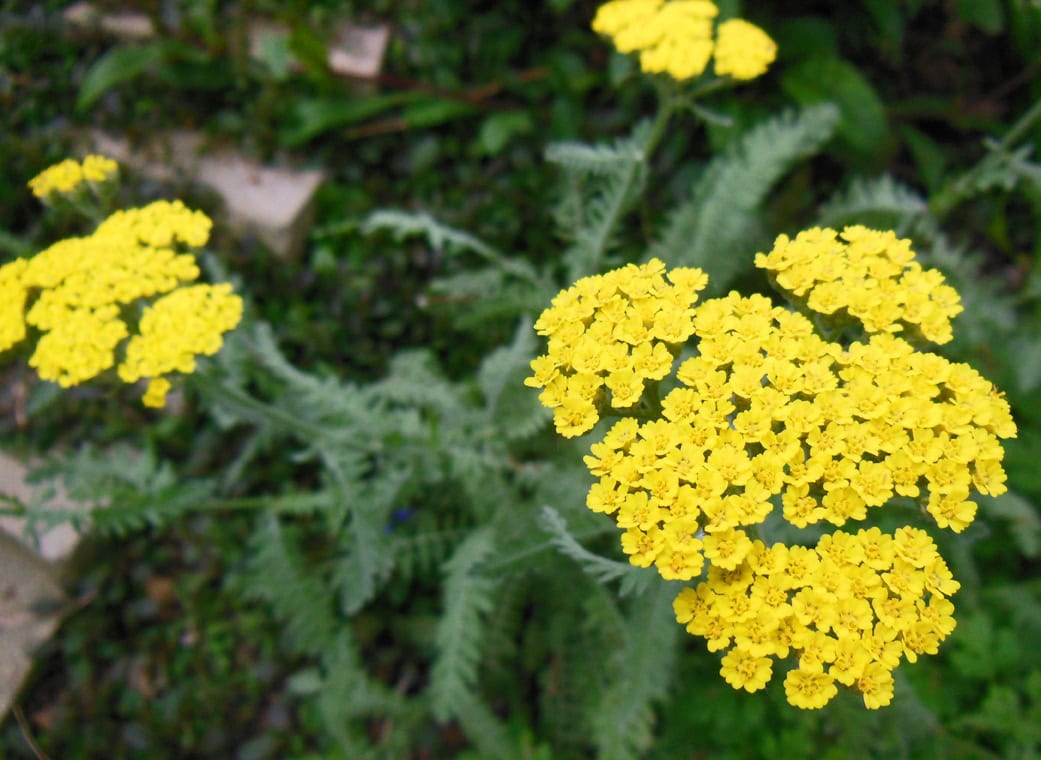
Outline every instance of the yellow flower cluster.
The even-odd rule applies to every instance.
[[[23,315],[28,295],[21,278],[27,263],[21,258],[0,267],[0,353],[23,340],[27,334]]]
[[[88,155],[81,163],[72,159],[68,159],[48,168],[32,179],[28,184],[34,195],[45,200],[54,194],[66,194],[74,191],[86,182],[101,183],[112,177],[119,170],[116,162],[106,157],[97,155]]]
[[[622,531],[621,546],[635,566],[654,566],[665,580],[691,580],[709,563],[709,580],[677,601],[677,613],[691,632],[708,637],[713,650],[738,643],[724,660],[723,676],[737,688],[760,689],[773,672],[768,656],[786,657],[789,647],[801,653],[799,667],[785,682],[791,704],[819,708],[834,694],[837,682],[860,690],[869,708],[888,704],[897,660],[932,651],[954,626],[945,597],[957,589],[927,534],[907,527],[892,537],[875,530],[827,535],[816,548],[764,546],[751,533],[776,509],[796,528],[827,521],[838,528],[899,496],[916,500],[940,527],[960,532],[976,517],[972,492],[997,495],[1006,491],[1001,440],[1017,434],[1007,401],[973,368],[918,349],[886,329],[846,345],[821,339],[809,318],[760,296],[729,295],[692,306],[707,278],[698,270],[677,270],[694,286],[684,301],[681,281],[655,261],[648,265],[683,325],[665,340],[666,361],[630,387],[615,408],[630,409],[641,399],[644,378],[664,380],[683,339],[695,353],[676,369],[677,385],[658,402],[656,389],[638,416],[620,419],[584,459],[596,481],[588,492],[587,507],[612,516]],[[535,325],[550,341],[549,354],[533,361],[529,384],[548,389],[539,398],[557,411],[557,429],[567,436],[586,432],[597,421],[600,384],[611,386],[611,361],[624,321],[616,312],[631,310],[641,297],[611,306],[634,277],[640,294],[646,290],[648,270],[631,265],[565,290]],[[915,263],[908,243],[885,233],[850,227],[841,244],[831,231],[812,231],[789,258],[810,272],[807,240],[829,240],[845,249],[839,265],[820,254],[821,283],[844,277],[841,266],[865,268],[864,290],[886,281],[886,298],[901,307],[893,318],[933,336],[949,319],[958,294]],[[646,353],[661,338],[651,317],[642,318],[643,342],[624,337],[624,356]],[[786,239],[775,248],[778,283],[803,296],[811,289],[786,278]],[[922,309],[907,308],[922,292],[942,316],[921,317]],[[585,404],[583,414],[571,419],[563,403]],[[766,595],[754,590],[783,580],[787,585]],[[857,624],[840,619],[848,608],[856,611]],[[862,320],[864,312],[855,304],[849,311]],[[734,632],[747,622],[754,632]]]
[[[126,357],[117,372],[124,382],[132,383],[143,377],[164,379],[162,384],[152,380],[144,402],[151,406],[163,406],[169,386],[164,377],[171,372],[194,373],[197,355],[213,355],[221,348],[223,334],[236,326],[242,317],[242,300],[232,293],[231,284],[195,285],[180,288],[161,298],[145,309],[139,325],[139,334],[131,338],[126,347]]]
[[[206,244],[212,222],[203,213],[187,209],[182,202],[157,201],[145,207],[120,211],[105,219],[90,236],[63,239],[29,259],[19,259],[0,266],[0,352],[26,339],[30,326],[41,333],[29,362],[42,378],[67,387],[88,381],[116,365],[119,345],[130,336],[137,305],[162,295],[141,317],[138,334],[130,338],[119,374],[126,383],[145,377],[151,381],[144,403],[161,407],[170,386],[167,373],[194,371],[194,355],[215,353],[220,348],[223,333],[233,328],[241,318],[242,303],[228,285],[181,287],[200,277],[194,256],[182,249]],[[94,167],[88,158],[83,167]]]
[[[815,335],[811,321],[759,297],[731,295],[705,302],[694,310],[693,324],[699,355],[683,361],[676,373],[681,385],[661,399],[662,418],[640,424],[631,418],[619,421],[585,458],[592,474],[600,478],[586,497],[589,509],[613,515],[624,532],[621,544],[635,565],[656,566],[664,578],[687,580],[700,573],[704,557],[726,570],[738,566],[752,545],[744,528],[762,523],[779,495],[784,517],[798,528],[825,520],[839,527],[850,519],[865,519],[867,508],[882,506],[896,494],[923,499],[938,525],[961,532],[974,517],[977,505],[968,498],[972,489],[997,496],[1005,490],[1000,439],[1016,434],[1007,403],[972,367],[913,350],[908,343],[885,333],[844,349]]]
[[[719,76],[729,76],[738,80],[751,80],[764,74],[776,57],[777,49],[776,43],[760,28],[742,19],[732,19],[720,24],[717,33],[714,55],[714,63],[715,73]]]
[[[908,240],[900,240],[892,231],[874,231],[861,226],[850,226],[840,233],[828,228],[815,228],[801,232],[793,240],[784,235],[778,237],[771,253],[756,255],[756,266],[769,270],[779,286],[803,300],[809,309],[822,314],[846,314],[858,320],[869,333],[903,331],[906,327],[910,334],[941,344],[952,339],[951,319],[963,310],[957,293],[937,270],[926,270],[916,262]]]
[[[115,212],[101,223],[95,232],[93,237],[125,239],[155,248],[170,247],[179,242],[191,247],[202,247],[208,241],[213,222],[202,212],[189,209],[179,200],[171,201],[159,200],[141,208],[128,209]]]
[[[693,334],[692,307],[708,279],[699,269],[678,268],[671,271],[666,282],[663,263],[655,259],[642,266],[630,265],[607,274],[584,278],[554,298],[551,307],[543,312],[534,326],[539,335],[549,336],[548,353],[532,361],[533,376],[524,381],[527,386],[543,389],[539,400],[554,411],[556,430],[567,438],[590,431],[599,419],[605,388],[610,391],[610,405],[615,408],[631,408],[642,398],[646,382],[660,380],[670,373],[677,350]]]
[[[744,20],[734,19],[720,24],[713,39],[713,22],[718,13],[717,5],[707,0],[612,0],[599,8],[592,24],[594,31],[611,37],[616,48],[623,53],[639,53],[642,70],[648,73],[665,73],[678,80],[685,80],[701,75],[714,55],[716,74],[742,80],[752,79],[763,74],[776,57],[776,44],[765,32]]]
[[[732,687],[753,692],[763,688],[773,675],[772,658],[796,657],[798,664],[785,678],[786,696],[792,705],[806,709],[822,708],[837,692],[837,683],[861,692],[866,708],[875,709],[889,704],[893,696],[893,671],[903,658],[913,663],[920,654],[933,654],[954,628],[953,606],[947,598],[959,588],[931,538],[923,530],[907,527],[890,536],[877,528],[824,535],[815,548],[753,543],[744,561],[730,570],[711,568],[707,579],[694,588],[685,588],[673,602],[677,619],[692,634],[706,638],[710,652],[729,649],[722,659],[721,675]]]

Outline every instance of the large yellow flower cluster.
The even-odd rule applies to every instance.
[[[35,196],[45,200],[55,194],[71,193],[85,183],[100,183],[112,177],[119,170],[116,162],[106,157],[97,155],[88,155],[81,163],[70,158],[46,169],[27,183]]]
[[[198,279],[200,272],[193,255],[183,249],[205,245],[212,222],[202,213],[187,208],[179,201],[158,201],[144,207],[117,212],[104,220],[90,236],[63,239],[29,259],[19,259],[0,266],[0,352],[26,339],[30,327],[41,333],[29,362],[42,378],[66,387],[86,382],[118,364],[117,350],[137,320],[139,306],[160,295],[140,319],[139,333],[130,339],[118,375],[128,383],[144,377],[152,380],[143,402],[162,407],[168,387],[167,373],[194,371],[194,355],[215,353],[221,344],[223,333],[233,328],[241,318],[242,303],[228,285],[181,287]]]
[[[733,293],[725,298],[709,300],[695,309],[693,322],[699,355],[682,362],[676,375],[681,384],[661,399],[662,418],[640,424],[631,418],[619,421],[585,458],[592,474],[601,479],[590,490],[586,503],[592,510],[613,515],[624,532],[621,543],[635,565],[655,565],[665,578],[687,580],[700,573],[703,556],[724,569],[736,568],[752,545],[744,528],[762,523],[779,495],[786,520],[799,527],[825,520],[839,527],[850,519],[865,519],[868,507],[881,507],[896,494],[921,498],[939,525],[961,531],[972,521],[977,507],[968,497],[972,489],[997,496],[1005,490],[1000,439],[1016,433],[1007,404],[968,364],[954,364],[934,354],[915,352],[907,342],[885,334],[844,349],[817,336],[808,318],[773,305],[763,296],[745,298]]]
[[[718,13],[716,5],[708,0],[612,0],[599,8],[592,24],[593,30],[611,37],[617,49],[624,53],[639,53],[642,70],[648,73],[665,73],[678,80],[685,80],[701,75],[714,55],[716,75],[742,80],[752,79],[763,74],[776,57],[777,46],[768,35],[756,26],[740,19],[734,19],[721,23],[713,35],[713,22]]]
[[[915,663],[919,654],[936,654],[939,644],[954,630],[953,604],[946,598],[960,588],[926,532],[904,527],[891,536],[873,527],[853,534],[839,531],[822,537],[815,548],[778,544],[768,547],[756,540],[742,563],[729,570],[714,568],[698,587],[684,589],[673,603],[677,619],[690,633],[706,638],[710,651],[729,650],[722,660],[721,674],[732,687],[753,692],[763,688],[773,675],[773,658],[797,657],[797,667],[786,673],[785,688],[789,703],[805,709],[822,708],[837,692],[836,682],[860,691],[869,710],[888,705],[893,697],[893,672],[902,658]]]
[[[709,614],[686,591],[676,612],[692,633],[718,629],[754,618],[771,651],[738,647],[724,661],[723,676],[742,689],[770,678],[769,653],[784,657],[789,647],[804,653],[786,683],[791,703],[801,707],[821,706],[835,690],[834,681],[860,689],[869,708],[888,703],[894,659],[886,655],[815,671],[808,662],[845,663],[838,653],[855,647],[819,637],[848,638],[821,612],[813,629],[801,616],[770,618],[788,605],[801,610],[811,598],[876,614],[855,631],[858,646],[878,635],[913,662],[916,653],[933,651],[954,625],[943,597],[958,587],[934,579],[949,576],[926,533],[909,529],[884,537],[877,530],[826,536],[816,548],[774,546],[767,550],[757,539],[760,526],[774,510],[798,528],[827,521],[838,528],[899,496],[917,501],[939,526],[961,532],[976,516],[972,492],[997,495],[1006,491],[1001,438],[1015,437],[1016,429],[1006,400],[971,367],[918,349],[886,329],[846,345],[822,339],[809,318],[760,296],[743,297],[736,292],[692,306],[707,278],[698,270],[683,269],[681,278],[695,286],[684,300],[672,272],[669,303],[679,304],[683,325],[663,346],[669,361],[657,366],[652,380],[665,380],[683,339],[695,353],[677,366],[675,386],[658,401],[657,391],[594,443],[584,461],[597,479],[586,497],[589,509],[611,515],[622,531],[621,546],[634,565],[655,567],[666,580],[691,580],[709,563],[709,579],[696,593],[718,606]],[[533,386],[560,389],[539,397],[557,407],[558,429],[568,436],[588,431],[608,404],[599,384],[609,382],[611,369],[602,365],[620,334],[615,326],[583,345],[580,371],[574,368],[576,346],[590,326],[602,323],[605,301],[579,297],[575,287],[563,293],[535,326],[550,337],[549,354],[533,361]],[[868,290],[887,280],[888,298],[904,306],[919,296],[924,281],[926,301],[942,287],[942,277],[915,264],[908,243],[889,234],[856,228],[845,230],[844,263],[871,271],[860,286]],[[782,567],[793,567],[796,554],[814,566],[781,596],[744,595],[739,617],[725,617],[739,577],[742,591],[774,582],[763,557],[768,554]],[[644,283],[648,271],[633,266],[579,283],[584,291],[601,293],[600,282],[610,282],[609,296],[625,293],[628,277]],[[893,318],[935,336],[953,315],[948,308],[942,316],[916,321],[921,312],[902,310]],[[579,391],[587,387],[581,424],[561,423],[561,404]],[[642,342],[625,341],[625,355],[646,353],[655,342],[653,321],[640,319],[646,334]],[[624,415],[643,395],[643,378],[614,406]],[[810,291],[780,268],[776,283],[802,296]],[[838,241],[834,231],[820,230],[795,240]],[[909,605],[911,617],[892,618],[890,606]],[[935,302],[957,305],[957,295],[942,292]],[[835,270],[842,277],[841,269],[821,253],[821,269]],[[647,265],[664,285],[662,264]],[[840,543],[846,547],[843,562],[831,557]],[[946,611],[942,624],[928,617],[941,608]],[[821,321],[835,321],[836,314],[827,311]]]
[[[569,438],[590,431],[601,416],[597,406],[604,398],[603,388],[610,391],[613,408],[631,408],[642,397],[646,382],[660,380],[670,373],[676,352],[693,332],[692,308],[708,279],[699,269],[673,269],[665,281],[663,262],[653,260],[642,266],[630,265],[604,275],[584,278],[557,296],[535,324],[536,332],[549,337],[549,352],[532,363],[535,375],[524,382],[531,387],[544,388],[539,400],[554,411],[556,430]]]
[[[907,328],[912,335],[940,344],[952,339],[951,319],[963,310],[957,293],[937,270],[925,270],[916,260],[909,241],[898,239],[892,231],[874,231],[861,226],[850,226],[839,233],[830,229],[815,228],[799,233],[793,241],[784,235],[778,237],[771,253],[756,255],[755,265],[770,271],[780,286],[804,301],[809,310],[828,315],[841,313],[857,319],[868,333],[901,331]]]

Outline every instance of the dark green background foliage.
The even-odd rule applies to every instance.
[[[1041,467],[1041,167],[1035,161],[1041,81],[1041,7],[1024,0],[719,3],[765,27],[780,43],[780,59],[765,77],[675,114],[652,153],[655,87],[588,29],[597,4],[586,0],[349,2],[195,0],[100,4],[147,11],[162,31],[155,40],[127,44],[62,23],[63,2],[0,4],[0,261],[82,230],[75,220],[43,214],[23,182],[74,151],[86,127],[115,129],[138,141],[169,127],[190,127],[261,160],[293,159],[328,171],[304,253],[289,261],[225,233],[213,197],[127,175],[121,202],[176,196],[213,213],[218,224],[205,264],[213,275],[231,277],[249,301],[246,322],[188,384],[178,413],[150,414],[115,384],[57,393],[24,368],[24,351],[7,354],[0,370],[0,437],[5,448],[48,458],[38,477],[62,479],[70,492],[105,504],[77,523],[91,536],[67,577],[74,606],[56,637],[38,652],[36,669],[18,701],[39,744],[51,757],[606,758],[1026,758],[1041,754]],[[709,270],[715,290],[767,291],[750,261],[781,232],[854,223],[897,229],[960,290],[966,307],[945,354],[972,363],[1008,394],[1021,430],[1006,456],[1012,494],[981,502],[981,516],[965,534],[936,536],[962,588],[955,598],[959,626],[937,655],[900,668],[894,706],[872,714],[846,693],[818,714],[790,708],[778,678],[761,694],[734,692],[718,677],[719,660],[674,622],[670,604],[679,587],[624,562],[614,526],[586,510],[582,444],[557,438],[523,377],[539,346],[530,321],[572,279],[652,255]],[[388,23],[393,30],[383,76],[369,83],[337,79],[322,64],[333,19]],[[254,60],[245,52],[245,24],[257,18],[283,22],[292,32]],[[33,756],[18,724],[9,716],[0,727],[0,755]],[[42,526],[71,517],[42,503],[30,517]],[[921,519],[892,508],[893,525]]]

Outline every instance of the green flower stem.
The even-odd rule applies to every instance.
[[[503,570],[520,562],[525,561],[544,552],[556,550],[556,544],[551,540],[547,540],[526,549],[507,556],[496,562],[485,565],[485,569],[492,572]],[[572,534],[575,539],[580,542],[607,534],[616,534],[617,530],[614,525],[602,527]]]
[[[209,376],[203,371],[188,377],[201,395],[210,398],[215,404],[224,404],[258,424],[268,424],[312,441],[336,439],[337,437],[328,429],[308,422],[230,386],[221,379]],[[338,439],[336,443],[344,443]]]
[[[524,266],[516,262],[496,249],[474,236],[466,235],[466,243],[472,251],[490,264],[497,267],[503,272],[518,278],[544,290],[552,289],[552,284],[545,279],[538,276]]]
[[[327,507],[328,494],[321,492],[295,493],[283,495],[208,499],[193,505],[192,511],[263,511],[275,514],[313,512]]]
[[[735,80],[728,78],[715,78],[705,82],[691,92],[674,96],[674,110],[689,110],[696,118],[708,123],[713,123],[731,127],[733,122],[731,118],[725,115],[714,112],[699,105],[697,101],[705,96],[718,90],[732,88],[735,84]]]
[[[1041,100],[1038,100],[1010,129],[992,150],[987,153],[977,164],[959,178],[945,187],[929,204],[930,211],[938,218],[942,218],[964,199],[980,174],[986,170],[993,156],[1006,152],[1041,118]]]
[[[570,280],[576,280],[591,273],[600,271],[608,244],[630,204],[627,203],[633,185],[643,170],[649,163],[654,151],[662,138],[669,120],[676,108],[676,101],[674,93],[668,91],[662,86],[658,87],[658,108],[650,129],[638,156],[630,163],[622,179],[619,191],[612,193],[613,201],[594,238],[591,255],[583,268],[587,271],[570,271]]]
[[[683,102],[689,105],[693,105],[695,101],[706,95],[718,90],[726,88],[731,88],[736,84],[736,80],[728,77],[718,77],[707,81],[685,96]]]

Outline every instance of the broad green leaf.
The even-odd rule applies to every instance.
[[[434,127],[453,120],[471,115],[476,108],[468,103],[454,100],[428,99],[411,104],[404,109],[403,120],[407,129]]]
[[[495,155],[501,152],[513,138],[531,132],[535,125],[530,113],[526,111],[504,111],[494,113],[485,118],[478,129],[477,140],[477,146],[480,152],[485,155]]]
[[[785,21],[779,25],[773,35],[778,45],[780,57],[789,60],[801,60],[809,58],[837,58],[839,47],[833,25],[824,19],[814,16],[800,16]]]
[[[281,130],[281,142],[288,147],[298,147],[328,131],[356,123],[380,114],[416,99],[417,94],[409,92],[392,93],[358,98],[317,98],[296,100],[287,108],[290,125]]]
[[[134,79],[160,63],[167,57],[168,49],[165,43],[158,42],[148,44],[114,48],[97,60],[86,75],[81,85],[76,105],[78,111],[83,112],[92,106],[107,92],[119,85]]]
[[[820,58],[805,61],[789,69],[781,78],[782,88],[795,100],[804,105],[822,102],[832,102],[838,107],[841,115],[837,133],[862,159],[875,155],[888,138],[888,128],[884,106],[874,88],[855,66],[839,58]]]
[[[233,86],[235,75],[228,59],[223,57],[201,60],[196,57],[186,59],[172,53],[156,70],[156,76],[163,82],[176,90],[207,91],[223,91]]]
[[[1014,2],[1008,4],[1008,30],[1015,49],[1026,58],[1034,53],[1041,38],[1041,14],[1035,4]]]
[[[872,19],[878,31],[878,41],[880,49],[887,57],[895,62],[899,60],[903,46],[906,24],[904,16],[900,5],[889,0],[863,0],[863,6]]]
[[[289,37],[288,45],[291,52],[311,75],[328,75],[328,52],[325,42],[309,28],[302,24],[297,24],[293,28]]]
[[[987,34],[995,35],[1001,33],[1004,29],[1005,22],[1003,9],[1001,0],[958,0],[958,15],[962,20],[971,24]]]
[[[939,188],[943,180],[944,171],[946,166],[946,153],[942,147],[924,133],[910,126],[904,126],[900,132],[912,155],[927,188],[931,193]]]

